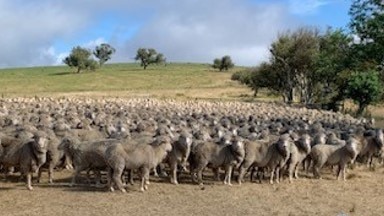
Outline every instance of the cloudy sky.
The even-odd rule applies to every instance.
[[[152,47],[165,54],[168,60],[172,62],[211,62],[213,58],[230,54],[237,65],[256,65],[268,57],[268,48],[279,32],[303,26],[316,26],[322,28],[328,26],[345,28],[349,20],[348,11],[350,4],[350,0],[107,0],[0,0],[0,27],[2,31],[0,35],[0,67],[36,66],[41,65],[54,65],[61,64],[62,58],[68,54],[71,48],[78,45],[92,49],[100,43],[109,43],[118,50],[113,57],[113,62],[125,62],[132,61],[136,50],[140,47]]]

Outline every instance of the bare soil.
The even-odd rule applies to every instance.
[[[291,184],[286,180],[279,184],[270,185],[266,181],[261,184],[248,181],[240,186],[233,182],[234,186],[227,186],[220,182],[213,181],[209,172],[205,179],[205,186],[199,186],[191,183],[187,175],[181,176],[181,184],[176,186],[168,183],[167,179],[162,179],[151,177],[151,184],[148,191],[143,193],[139,192],[139,180],[132,186],[128,186],[126,195],[120,192],[110,192],[105,188],[99,188],[85,184],[81,186],[69,187],[71,171],[64,170],[56,174],[56,183],[52,184],[45,183],[46,175],[43,183],[35,184],[34,191],[28,191],[25,187],[23,182],[17,182],[18,176],[13,176],[9,182],[0,181],[0,215],[80,215],[84,216],[91,215],[384,215],[384,168],[377,168],[373,171],[362,166],[348,171],[348,181],[336,181],[329,168],[323,169],[323,179],[317,180],[305,175]]]

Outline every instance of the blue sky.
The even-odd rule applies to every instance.
[[[165,54],[169,61],[180,62],[211,62],[213,58],[230,54],[237,65],[256,65],[268,58],[268,48],[279,32],[303,26],[315,26],[324,29],[328,26],[346,28],[349,20],[348,11],[351,1],[347,0],[161,0],[54,0],[0,0],[0,27],[3,31],[0,35],[0,67],[34,66],[41,65],[54,65],[61,64],[62,59],[70,52],[71,48],[78,45],[92,49],[100,43],[109,43],[116,48],[117,52],[112,58],[112,62],[126,62],[131,61],[139,47],[152,47]]]

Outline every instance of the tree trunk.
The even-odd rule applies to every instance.
[[[254,88],[254,93],[253,97],[257,97],[259,89],[258,88]]]
[[[360,117],[361,115],[362,117],[363,112],[364,112],[368,105],[364,103],[359,103],[359,105],[358,109],[356,113],[356,116]]]
[[[79,66],[77,69],[77,73],[80,73],[81,72],[81,68]]]

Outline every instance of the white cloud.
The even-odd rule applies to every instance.
[[[80,46],[87,48],[88,49],[89,49],[93,50],[95,47],[103,43],[107,43],[107,41],[102,37],[100,37],[94,40],[92,40]]]
[[[289,0],[289,6],[291,13],[301,15],[310,14],[316,12],[320,7],[328,4],[331,3],[332,0]]]
[[[80,15],[68,13],[63,7],[54,4],[47,1],[43,4],[26,1],[0,1],[0,27],[3,31],[0,35],[0,45],[2,49],[0,53],[0,67],[19,66],[27,66],[51,64],[54,60],[49,57],[47,51],[57,37],[65,37],[75,33],[80,28],[84,25],[85,19]]]
[[[97,27],[97,20],[106,13],[126,15],[131,13],[141,25],[134,36],[125,41],[121,41],[123,37],[116,36],[109,38],[104,35],[97,35],[94,40],[88,42],[82,45],[91,48],[103,42],[111,43],[117,51],[112,59],[114,61],[126,61],[134,56],[138,47],[153,47],[164,53],[170,61],[210,62],[213,58],[228,54],[232,56],[235,62],[242,65],[253,65],[267,58],[268,47],[278,33],[295,25],[295,22],[284,5],[276,3],[251,3],[247,0],[182,0],[145,1],[137,0],[111,0],[107,2],[103,0],[76,0],[56,1],[44,0],[36,1],[20,0],[0,1],[0,21],[0,27],[3,31],[0,35],[0,45],[3,49],[0,53],[0,67],[44,65],[61,64],[62,58],[66,56],[72,47],[68,47],[67,52],[54,46],[55,42],[60,41],[69,46],[82,43],[73,40],[86,33],[88,29]],[[124,35],[119,29],[118,34]],[[114,38],[119,38],[115,42]]]
[[[279,5],[275,5],[239,4],[239,1],[229,0],[214,1],[196,0],[186,0],[182,2],[167,1],[168,4],[160,5],[160,9],[153,19],[144,26],[133,39],[126,42],[126,48],[123,48],[124,52],[119,55],[133,55],[138,47],[153,47],[164,53],[170,61],[210,62],[215,58],[230,54],[236,63],[242,65],[255,65],[262,61],[267,59],[269,45],[279,32],[288,28],[294,26],[294,21],[288,15],[284,8]]]

